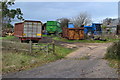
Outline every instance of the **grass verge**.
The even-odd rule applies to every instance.
[[[118,62],[119,64],[120,60],[114,59],[107,59],[109,62],[109,66],[117,69],[119,68]]]
[[[107,59],[109,62],[109,66],[115,69],[117,69],[117,73],[120,74],[120,60],[118,59]]]
[[[107,41],[94,40],[69,40],[64,38],[58,37],[52,37],[53,40],[61,41],[66,42],[75,42],[88,43],[103,43],[112,42],[120,40],[120,39],[117,39],[107,38]]]
[[[114,42],[109,48],[108,46],[107,53],[105,55],[105,60],[106,58],[109,62],[109,66],[113,68],[115,68],[119,71],[117,71],[120,75],[120,40],[116,42]]]
[[[14,36],[8,36],[4,37],[0,37],[0,39],[14,39],[16,37]]]
[[[46,64],[50,62],[52,62],[65,57],[66,55],[75,50],[71,49],[70,49],[59,46],[57,46],[55,47],[55,51],[57,55],[57,56],[51,53],[49,54],[41,53],[41,52],[33,54],[35,53],[32,54],[32,55],[28,53],[13,52],[7,51],[3,51],[2,56],[2,65],[3,69],[2,67],[3,74],[10,73],[8,72],[13,72],[20,71],[33,68],[40,66],[44,64]]]

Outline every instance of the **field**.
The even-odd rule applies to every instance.
[[[8,49],[3,49],[2,52],[2,60],[3,66],[2,64],[3,69],[2,67],[3,74],[7,74],[6,73],[19,71],[33,68],[34,67],[40,66],[41,65],[46,64],[50,62],[52,62],[59,59],[64,58],[66,55],[75,50],[76,49],[72,49],[66,48],[62,46],[56,45],[55,48],[55,54],[49,53],[51,54],[41,53],[42,52],[34,53],[30,53],[32,54],[22,51],[12,50],[8,48],[12,47],[25,48],[30,45],[26,44],[28,43],[21,43],[18,41],[17,41],[14,43],[18,45],[12,45],[7,43],[10,41],[18,40],[16,38],[16,37],[11,36],[10,38],[10,36],[8,37],[1,38],[5,41],[3,41],[3,46],[1,47],[5,47]],[[43,44],[41,45],[45,45],[47,44]],[[6,41],[8,42],[5,42]]]
[[[107,47],[110,47],[108,46],[112,44],[110,43],[77,43],[80,47],[75,51],[69,54],[64,58],[63,59],[52,62],[45,65],[39,66],[33,69],[27,70],[26,70],[19,72],[8,74],[2,77],[9,78],[13,78],[17,77],[22,78],[53,78],[84,78],[117,78],[117,75],[116,70],[118,69],[115,69],[109,66],[107,60],[103,59],[106,52]],[[53,57],[48,56],[51,58]]]
[[[120,40],[119,38],[118,38],[113,37],[115,38],[105,37],[103,38],[107,40],[107,41],[93,40],[91,39],[77,40],[68,40],[68,39],[57,36],[51,35],[53,36],[48,35],[48,36],[47,35],[43,35],[43,37],[50,37],[51,38],[54,40],[59,41],[65,42],[69,42],[74,43],[74,42],[85,43],[101,43],[114,42]]]
[[[21,43],[19,39],[13,36],[9,36],[0,38],[1,39],[3,40],[2,48],[3,46],[4,48],[2,51],[2,63],[3,63],[2,65],[3,69],[2,67],[3,74],[9,73],[11,72],[15,72],[29,69],[34,68],[38,66],[40,66],[63,58],[70,53],[76,50],[78,48],[68,48],[64,46],[60,45],[63,44],[67,44],[65,43],[69,44],[80,43],[106,43],[118,41],[120,39],[108,38],[107,37],[107,41],[91,40],[68,40],[64,38],[58,37],[51,35],[53,36],[49,36],[43,35],[43,40],[39,41],[40,45],[46,45],[46,43],[52,43],[50,42],[55,41],[55,54],[50,53],[50,54],[43,53],[41,52],[35,53],[31,53],[31,54],[27,52],[21,51],[16,50],[16,49],[14,50],[8,49],[12,47],[12,48],[16,47],[20,49],[29,49],[29,44],[27,43]],[[116,66],[117,65],[112,63],[118,63],[118,61],[112,59],[111,61],[110,59],[110,66],[117,68],[115,67],[119,68]],[[14,42],[14,44],[8,43],[10,42]]]
[[[120,39],[120,38],[117,38],[112,36],[102,37],[108,41],[93,40],[87,39],[89,40],[85,39],[87,40],[69,40],[64,38],[53,36],[52,35],[52,39],[55,40],[64,42],[75,43],[113,43],[114,42],[115,43],[119,41]],[[113,57],[115,55],[114,52],[117,48],[117,47],[113,45],[113,46],[110,47],[112,48],[108,48],[108,52],[109,51],[112,53],[110,55],[105,57],[109,62],[109,66],[117,69],[120,68],[119,62],[120,64],[120,59],[116,58],[110,58],[111,55]],[[106,55],[109,54],[107,51]],[[48,37],[50,37],[49,35]],[[118,54],[117,56],[119,56]],[[45,37],[46,37],[46,36],[45,35]],[[120,71],[119,72],[120,74]]]

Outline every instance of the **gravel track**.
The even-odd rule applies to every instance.
[[[8,78],[118,78],[118,76],[116,72],[116,69],[114,69],[108,66],[108,62],[107,61],[103,59],[106,52],[107,47],[111,45],[111,43],[97,43],[99,44],[94,43],[90,44],[92,43],[88,44],[82,44],[82,46],[83,47],[81,47],[76,51],[71,53],[64,58],[65,59],[58,60],[54,62],[52,62],[48,64],[35,68],[31,70],[28,70],[15,73],[8,74],[3,76],[3,77]],[[82,59],[84,60],[80,59],[85,56],[89,56],[89,58],[87,59]],[[82,43],[75,43],[75,45],[80,46],[81,46],[81,44]]]

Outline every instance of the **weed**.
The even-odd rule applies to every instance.
[[[59,59],[63,58],[68,54],[74,50],[72,49],[70,49],[59,46],[55,46],[55,54],[50,53],[50,54],[43,53],[39,52],[33,55],[32,55],[28,53],[17,52],[5,51],[2,52],[2,64],[3,68],[2,69],[3,73],[14,72],[23,70],[27,69],[31,69],[31,68],[39,66],[50,62],[55,61]],[[40,45],[44,45],[46,44],[42,44]],[[58,55],[55,55],[56,54]]]

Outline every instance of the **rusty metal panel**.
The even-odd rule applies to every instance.
[[[73,40],[85,39],[84,38],[84,28],[80,27],[81,28],[63,28],[63,37]]]
[[[73,31],[75,30],[72,30],[68,29],[68,39],[74,39],[75,32]]]
[[[23,30],[24,24],[22,23],[16,23],[14,29],[14,36],[21,37],[23,36]]]
[[[80,36],[79,34],[80,39],[84,39],[84,32],[85,31],[81,30],[79,32]]]

